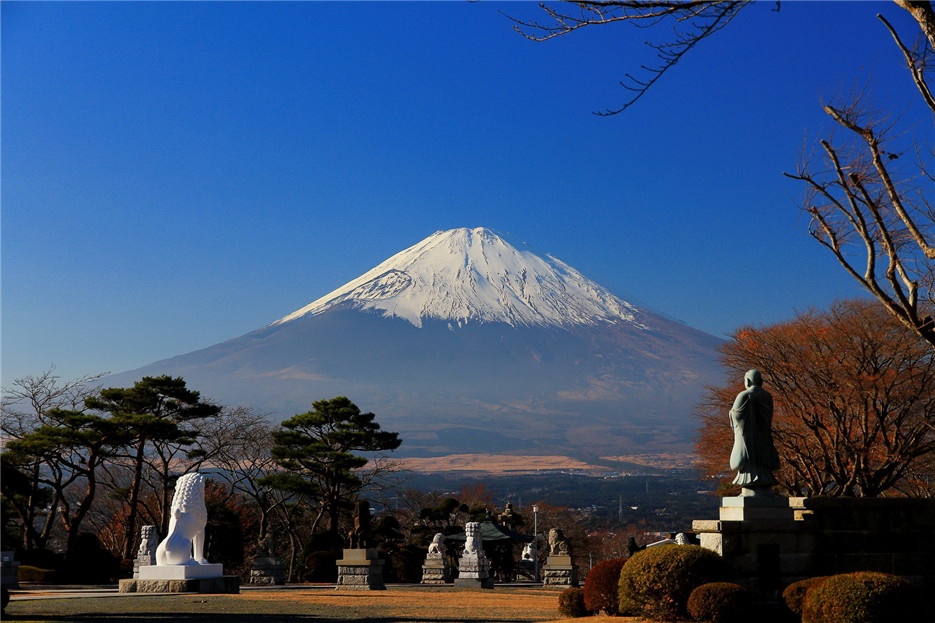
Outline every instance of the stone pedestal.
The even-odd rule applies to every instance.
[[[263,585],[285,585],[285,570],[281,558],[277,556],[256,556],[251,569],[249,583]]]
[[[783,588],[793,581],[811,575],[815,565],[815,535],[805,521],[801,499],[776,496],[739,496],[723,498],[719,513],[720,520],[697,520],[693,522],[693,530],[699,537],[701,546],[714,551],[723,557],[733,571],[752,592],[756,599],[770,601],[778,599]]]
[[[795,512],[790,501],[799,499],[776,496],[739,496],[722,498],[719,514],[720,521],[746,521],[759,523],[770,522],[786,523],[795,519]]]
[[[118,589],[120,593],[193,593],[216,594],[239,594],[239,578],[235,576],[222,576],[213,578],[191,579],[120,579]]]
[[[450,567],[446,557],[437,556],[435,557],[427,557],[423,563],[421,584],[442,584],[451,583],[451,578]]]
[[[489,560],[481,553],[480,555],[476,554],[467,554],[462,556],[459,560],[459,569],[458,576],[453,583],[458,586],[489,589],[494,588],[494,581],[489,572],[490,568]]]
[[[543,585],[547,587],[576,587],[579,585],[578,580],[578,567],[574,564],[570,555],[549,555],[546,563],[542,569],[542,573]]]
[[[935,521],[935,500],[896,498],[791,498],[755,496],[751,498],[724,498],[720,511],[720,520],[695,520],[692,528],[700,537],[701,545],[718,553],[760,600],[778,600],[780,591],[790,583],[808,577],[860,571],[876,571],[898,575],[918,586],[924,594],[935,594],[935,573],[931,562],[935,555],[935,542],[930,535]]]
[[[235,576],[224,576],[222,564],[204,564],[200,565],[150,565],[139,567],[139,578],[119,580],[119,592],[126,593],[180,593],[184,592],[207,593],[239,593],[239,579]]]
[[[0,585],[8,589],[15,589],[19,587],[18,582],[18,569],[20,562],[14,560],[14,552],[10,551],[3,551],[0,555]]]
[[[223,576],[223,564],[196,564],[194,565],[156,565],[144,566],[139,568],[139,579],[144,580],[152,579],[167,580],[181,580],[214,578]]]
[[[383,566],[385,561],[379,559],[376,549],[366,548],[343,549],[343,559],[337,561],[338,571],[337,589],[352,590],[385,590],[385,585],[383,579]]]

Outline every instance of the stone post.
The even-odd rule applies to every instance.
[[[343,559],[337,561],[338,573],[337,589],[354,590],[386,590],[383,578],[383,566],[385,561],[378,559],[377,550],[373,548],[343,549]]]
[[[549,555],[543,569],[543,585],[547,587],[576,587],[579,585],[578,578],[578,567],[573,562],[571,555]]]
[[[0,585],[7,589],[13,588],[14,589],[19,588],[18,579],[18,568],[21,563],[15,560],[13,551],[3,551],[0,555]]]

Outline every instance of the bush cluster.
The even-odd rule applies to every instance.
[[[874,572],[855,572],[828,577],[808,590],[803,601],[802,614],[802,623],[890,623],[900,621],[918,621],[921,615],[921,597],[912,585],[904,579],[893,575]]]
[[[808,591],[815,586],[826,579],[828,576],[819,576],[801,580],[793,583],[786,587],[782,594],[783,601],[788,609],[797,616],[801,618],[802,614],[803,602]]]
[[[692,591],[703,584],[720,581],[726,578],[725,562],[714,552],[696,545],[665,545],[647,549],[636,553],[624,564],[620,575],[618,596],[620,614],[640,616],[658,620],[671,620],[688,617],[687,602]]]
[[[687,602],[687,610],[693,620],[705,623],[742,623],[750,616],[752,609],[752,601],[750,593],[743,587],[737,584],[725,582],[715,582],[701,585],[692,591]]]
[[[564,589],[559,595],[559,611],[563,616],[573,618],[588,616],[590,613],[585,605],[583,589],[576,587]]]
[[[618,587],[622,568],[627,558],[615,558],[595,564],[588,573],[584,586],[584,604],[590,612],[603,612],[611,616],[615,616],[619,613],[618,600]]]

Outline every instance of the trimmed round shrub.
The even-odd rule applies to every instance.
[[[590,612],[603,612],[611,616],[616,616],[619,610],[618,605],[618,587],[622,568],[627,558],[615,558],[595,564],[588,573],[584,585],[584,604]]]
[[[890,623],[898,621],[918,621],[921,615],[921,597],[909,582],[897,576],[874,572],[858,572],[831,576],[808,590],[803,601],[802,623]]]
[[[687,608],[689,614],[693,620],[705,623],[741,623],[751,616],[752,602],[750,594],[745,588],[737,584],[725,582],[703,584],[692,591],[688,599]]]
[[[819,576],[801,580],[793,583],[786,587],[782,594],[783,601],[788,609],[796,615],[801,618],[802,614],[803,603],[806,593],[813,587],[825,580],[829,576]]]
[[[619,612],[624,615],[639,616],[659,620],[671,620],[688,617],[687,602],[692,591],[703,584],[725,580],[727,572],[724,561],[713,551],[694,545],[664,545],[650,548],[636,553],[622,567],[618,588]]]
[[[585,605],[583,589],[576,587],[564,589],[559,595],[559,612],[566,617],[574,618],[586,616],[590,614]]]

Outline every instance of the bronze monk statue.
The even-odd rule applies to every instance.
[[[742,496],[756,495],[759,489],[763,493],[770,494],[770,487],[777,482],[773,473],[779,466],[779,460],[772,436],[773,399],[770,393],[762,388],[762,376],[758,370],[749,370],[745,375],[744,380],[746,389],[737,395],[729,415],[731,425],[734,432],[734,443],[730,458],[730,467],[738,472],[732,484],[742,485]]]

